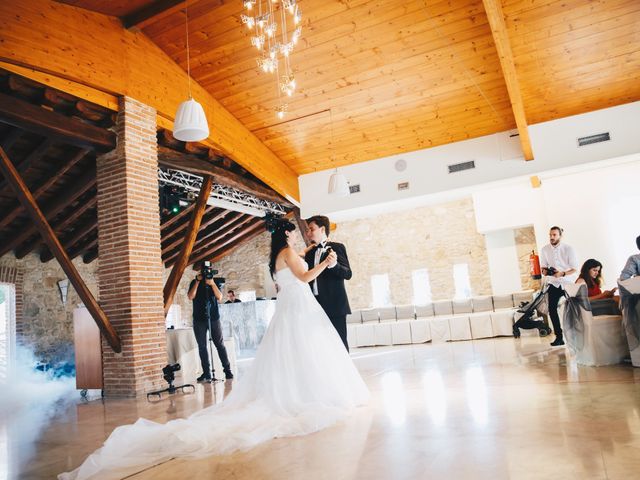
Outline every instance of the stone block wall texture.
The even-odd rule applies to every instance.
[[[122,344],[122,353],[115,353],[103,340],[103,366],[104,390],[107,395],[135,395],[163,387],[161,369],[166,363],[166,339],[163,300],[163,268],[161,260],[159,205],[157,171],[158,167],[155,110],[128,97],[121,97],[116,126],[118,141],[116,149],[99,157],[97,163],[99,270],[99,299],[101,305],[120,337]]]
[[[533,249],[539,255],[536,245],[534,227],[532,226],[518,228],[514,230],[517,255],[519,260],[519,266],[521,278],[522,289],[527,290],[531,289],[536,290],[540,289],[541,285],[540,280],[533,279],[530,274],[530,255]]]

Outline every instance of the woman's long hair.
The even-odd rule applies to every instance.
[[[584,262],[581,268],[579,278],[583,279],[586,283],[589,289],[595,286],[601,286],[603,281],[602,276],[602,264],[598,261],[594,259],[589,259]],[[595,268],[600,267],[598,274],[595,279],[592,278],[589,272],[591,268]]]
[[[265,222],[267,230],[271,232],[271,244],[269,268],[272,277],[274,276],[276,260],[278,255],[287,245],[287,237],[286,232],[294,231],[296,227],[293,223],[285,219],[275,218],[267,218]]]

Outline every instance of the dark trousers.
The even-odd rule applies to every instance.
[[[347,338],[346,315],[342,316],[330,317],[330,320],[333,325],[338,333],[348,353],[349,351],[349,347]]]
[[[194,318],[193,327],[198,347],[201,364],[204,374],[214,373],[212,368],[210,369],[209,355],[207,345],[207,333],[209,326],[206,319],[196,320]],[[230,364],[224,343],[221,324],[220,320],[211,320],[211,337],[215,346],[222,364],[225,371],[230,369]]]
[[[557,337],[562,338],[562,329],[560,319],[558,313],[558,303],[560,299],[564,297],[564,290],[560,288],[553,285],[549,285],[547,293],[548,293],[548,304],[549,314],[553,327],[554,332]]]

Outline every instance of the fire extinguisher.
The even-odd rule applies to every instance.
[[[529,258],[530,264],[530,274],[532,278],[537,280],[542,278],[540,264],[538,255],[536,255],[533,249]]]

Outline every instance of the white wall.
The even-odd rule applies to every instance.
[[[640,154],[627,158],[627,163],[608,165],[593,170],[565,173],[550,173],[541,177],[543,183],[539,189],[533,189],[526,181],[516,180],[511,184],[481,191],[473,194],[477,225],[481,232],[489,232],[518,227],[525,223],[534,224],[539,248],[548,242],[548,229],[553,225],[561,226],[565,231],[563,241],[575,247],[580,264],[588,258],[594,258],[603,263],[603,274],[608,287],[615,286],[615,281],[627,257],[636,251],[635,239],[640,233]]]
[[[485,238],[489,267],[489,271],[493,294],[507,294],[522,290],[520,275],[519,264],[514,233],[513,229],[507,229],[486,233]]]
[[[301,215],[326,214],[338,221],[359,218],[379,212],[431,203],[430,197],[437,195],[449,196],[442,201],[451,200],[456,193],[467,195],[480,185],[520,177],[524,178],[552,170],[570,167],[580,167],[590,163],[640,152],[640,102],[628,104],[530,126],[529,130],[535,157],[534,161],[525,162],[519,150],[518,137],[511,138],[507,132],[356,164],[340,168],[352,185],[360,184],[361,192],[345,198],[329,197],[327,190],[331,169],[300,176]],[[577,148],[577,137],[610,131],[611,141]],[[447,165],[475,160],[476,169],[453,174],[448,174]],[[408,167],[400,173],[393,167],[398,159],[404,159]],[[397,183],[410,182],[410,190],[397,191]]]

